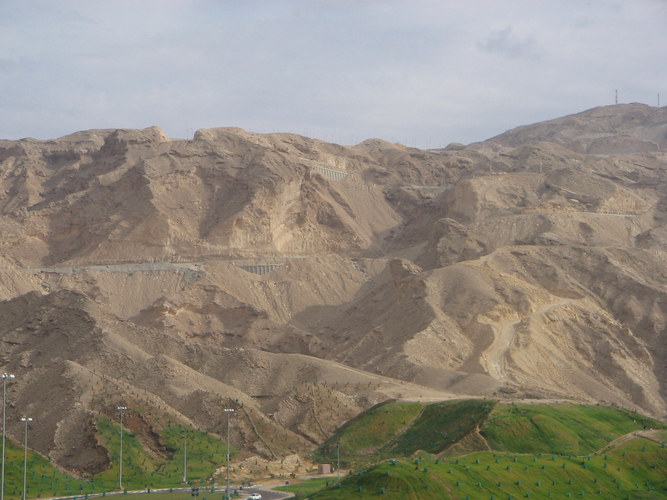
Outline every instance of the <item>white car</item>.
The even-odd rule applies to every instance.
[[[247,499],[248,500],[262,500],[262,495],[257,493],[253,493],[255,494],[251,494]]]

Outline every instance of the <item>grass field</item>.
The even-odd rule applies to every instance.
[[[337,463],[337,446],[340,442],[340,453],[341,463],[378,461],[382,457],[379,452],[380,448],[410,425],[423,409],[423,405],[419,403],[401,402],[390,402],[375,406],[349,422],[337,433],[323,444],[314,454],[317,461]]]
[[[667,451],[663,443],[667,440],[667,425],[620,408],[578,405],[503,404],[484,400],[459,400],[432,404],[403,402],[390,402],[378,405],[347,423],[315,453],[318,461],[335,463],[337,446],[340,441],[341,464],[353,465],[356,473],[343,478],[338,487],[329,478],[285,487],[302,498],[365,498],[381,495],[385,498],[454,498],[459,500],[485,498],[564,498],[589,495],[598,498],[667,498]],[[148,454],[138,436],[124,429],[123,437],[123,486],[129,490],[142,490],[180,487],[183,476],[183,439],[187,439],[188,482],[202,488],[198,500],[204,500],[212,473],[226,461],[226,443],[203,432],[175,426],[164,428],[160,436],[164,452],[158,457]],[[111,463],[108,469],[85,480],[73,478],[56,469],[46,458],[31,452],[28,456],[28,497],[79,496],[118,490],[120,427],[103,416],[98,421],[99,438],[109,451]],[[8,500],[19,500],[22,494],[23,449],[8,439],[6,457],[5,494]],[[653,436],[658,442],[633,435],[646,428],[660,429]],[[168,499],[188,498],[188,494],[172,493]]]
[[[438,403],[427,405],[420,414],[405,431],[382,447],[381,453],[386,456],[409,456],[419,450],[437,454],[443,451],[452,444],[456,443],[475,430],[478,425],[485,420],[495,404],[491,401],[479,400],[464,400],[458,401]]]
[[[423,453],[421,459],[404,459],[385,462],[348,477],[337,486],[326,489],[307,497],[320,500],[333,499],[362,499],[376,498],[410,500],[462,499],[577,498],[584,496],[608,499],[654,499],[667,498],[667,451],[661,444],[641,438],[635,438],[614,449],[594,456],[575,457],[546,454],[515,454],[492,452],[479,452],[457,458],[439,459]]]
[[[470,499],[493,498],[564,498],[591,495],[601,498],[667,498],[667,456],[664,445],[644,438],[633,438],[632,433],[650,428],[663,430],[658,439],[664,443],[667,433],[665,424],[621,408],[567,404],[554,405],[526,404],[505,404],[482,400],[464,400],[429,404],[387,403],[359,416],[349,425],[343,427],[319,450],[323,459],[332,459],[332,443],[341,442],[341,463],[355,463],[365,470],[317,493],[296,493],[304,498],[368,498],[380,495],[384,498],[418,499],[441,498]],[[622,436],[627,436],[627,442],[612,444],[609,451],[601,451]],[[367,448],[347,446],[346,442],[360,443]],[[378,465],[370,465],[369,459],[385,460]]]
[[[419,451],[445,456],[488,449],[521,453],[549,453],[582,455],[594,452],[619,436],[646,428],[666,428],[661,422],[619,408],[569,404],[551,405],[541,404],[502,404],[486,400],[458,400],[431,404],[396,402],[381,404],[360,415],[341,428],[314,453],[317,461],[336,463],[337,443],[340,443],[340,461],[343,466],[371,464],[388,458],[409,456]]]
[[[29,452],[27,466],[27,497],[34,498],[40,496],[50,496],[54,494],[69,491],[73,493],[91,489],[85,481],[77,480],[56,469],[46,458],[36,453]],[[16,499],[22,498],[23,490],[24,450],[8,439],[6,443],[5,480],[5,498]]]
[[[298,499],[303,499],[325,489],[331,485],[336,484],[337,480],[330,478],[317,478],[287,486],[276,487],[274,490],[294,493]]]
[[[546,452],[581,455],[594,452],[619,436],[637,430],[662,426],[662,423],[623,409],[598,406],[576,405],[561,405],[499,404],[484,423],[480,432],[487,440],[492,449],[530,453]]]
[[[176,426],[164,429],[160,437],[166,448],[164,456],[157,460],[148,454],[138,437],[125,429],[123,436],[123,487],[129,490],[182,487],[184,456],[183,439],[187,437],[187,482],[204,487],[218,466],[225,463],[227,449],[225,443],[203,432]],[[119,469],[120,427],[105,416],[98,419],[99,438],[110,452],[111,464],[107,470],[84,480],[74,478],[58,470],[45,457],[33,452],[28,453],[27,496],[33,498],[92,494],[117,490],[119,483]],[[23,497],[23,449],[8,439],[6,450],[5,497],[9,500],[17,500]],[[236,452],[232,446],[229,453],[233,456]]]

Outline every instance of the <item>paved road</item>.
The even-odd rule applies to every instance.
[[[230,485],[230,492],[238,491],[240,495],[239,499],[244,499],[253,493],[258,493],[262,495],[262,500],[280,500],[294,497],[291,493],[287,493],[269,490],[265,490],[260,487],[246,487],[242,489],[238,486]],[[182,492],[191,493],[191,487],[185,488],[165,488],[151,489],[151,493],[163,493],[170,492],[177,493]],[[87,496],[83,495],[77,495],[75,496],[50,497],[43,500],[83,500]],[[122,495],[126,493],[120,491],[114,491],[112,492],[88,494],[87,498],[91,498],[115,495]],[[136,490],[132,491],[127,491],[127,495],[135,495],[146,494],[146,490]],[[210,493],[210,488],[204,487],[200,489],[200,497]],[[225,492],[226,487],[215,487],[216,494]]]
[[[262,495],[262,500],[277,500],[289,498],[295,498],[291,493],[287,493],[269,490],[264,490],[258,487],[248,487],[238,491],[241,495],[241,498],[244,498],[252,493],[258,493]]]

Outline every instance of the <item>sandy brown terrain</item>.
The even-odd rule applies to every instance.
[[[181,422],[219,433],[223,427],[223,405],[239,408],[233,440],[267,462],[307,452],[353,415],[386,398],[442,399],[464,395],[572,400],[623,405],[664,419],[667,412],[665,317],[667,309],[667,156],[667,109],[634,104],[598,108],[568,117],[515,129],[485,142],[425,151],[373,139],[354,146],[341,146],[290,134],[263,135],[232,128],[197,131],[192,141],[169,139],[160,129],[84,131],[54,140],[0,141],[0,369],[18,376],[8,387],[9,435],[19,435],[18,416],[30,415],[40,420],[31,439],[37,449],[72,471],[92,472],[106,466],[109,456],[95,440],[95,418],[100,412],[115,417],[115,406],[149,409],[159,420],[132,413],[127,424],[160,454],[153,431],[166,422]]]

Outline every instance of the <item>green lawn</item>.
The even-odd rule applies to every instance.
[[[27,497],[34,498],[40,496],[51,496],[68,492],[75,493],[91,491],[90,485],[86,482],[71,477],[55,468],[45,457],[29,451],[27,466]],[[6,443],[5,482],[4,498],[13,499],[22,498],[23,493],[24,449],[16,445],[12,440],[8,439]]]
[[[341,463],[355,464],[366,471],[344,478],[338,487],[329,479],[292,485],[288,489],[303,498],[363,498],[380,495],[384,498],[454,498],[459,499],[544,497],[550,492],[555,497],[594,495],[606,498],[666,498],[667,459],[665,445],[631,435],[646,427],[661,429],[658,440],[667,440],[667,426],[661,422],[618,408],[578,405],[501,404],[483,400],[459,400],[431,404],[399,402],[388,402],[372,408],[346,424],[316,452],[317,460],[335,464],[337,443],[341,444]],[[130,490],[180,487],[183,476],[183,438],[188,437],[188,481],[203,488],[198,500],[203,500],[211,475],[226,459],[227,444],[203,432],[174,426],[163,429],[158,438],[164,449],[160,456],[148,454],[138,435],[124,429],[123,437],[123,486]],[[74,479],[55,468],[46,458],[30,451],[28,458],[28,497],[74,496],[118,490],[120,427],[108,418],[98,419],[99,440],[109,451],[111,462],[107,470],[86,479]],[[23,449],[8,439],[6,454],[5,493],[7,500],[18,500],[22,497]],[[616,438],[628,434],[632,439],[595,454]],[[175,492],[171,500],[185,495]]]
[[[340,443],[340,459],[342,465],[371,463],[395,456],[408,456],[418,450],[425,450],[431,453],[439,453],[468,435],[484,420],[495,405],[495,401],[475,400],[460,400],[429,404],[410,402],[390,402],[379,405],[363,413],[344,426],[315,452],[315,459],[321,462],[337,463],[337,443]]]
[[[341,464],[347,464],[353,462],[362,462],[379,459],[378,450],[394,437],[407,428],[422,410],[424,405],[420,403],[408,402],[388,402],[376,406],[363,413],[343,426],[333,437],[325,442],[315,453],[316,459],[321,462],[337,463],[337,444],[340,443],[340,456]]]
[[[383,455],[388,456],[409,456],[419,450],[434,454],[440,453],[469,434],[481,423],[485,420],[496,402],[481,400],[462,400],[460,401],[446,402],[427,405],[422,412],[403,433],[389,441],[382,449]]]
[[[511,452],[532,453],[549,452],[563,454],[584,455],[598,450],[619,436],[648,427],[655,428],[665,428],[663,423],[623,409],[609,407],[567,404],[559,405],[517,404],[498,404],[481,429],[481,433],[487,440],[492,449]]]
[[[396,402],[381,404],[360,415],[341,428],[314,453],[315,460],[336,464],[337,443],[340,443],[340,462],[345,466],[351,464],[368,464],[389,458],[410,456],[419,450],[441,456],[453,456],[486,449],[522,453],[549,453],[583,455],[594,452],[619,436],[645,428],[666,428],[663,423],[620,408],[567,404],[554,405],[538,404],[499,404],[495,401],[477,400],[458,400],[431,404]]]
[[[588,496],[596,498],[631,499],[658,499],[667,497],[667,450],[660,444],[641,438],[637,438],[607,453],[589,457],[572,457],[546,454],[532,455],[520,455],[492,452],[480,452],[457,458],[437,459],[425,454],[422,459],[385,462],[348,477],[337,487],[325,489],[309,497],[318,500],[346,498],[363,500],[380,496],[384,499],[469,499],[570,498]]]
[[[218,466],[226,461],[226,444],[219,440],[203,432],[177,426],[163,429],[160,437],[166,446],[165,457],[156,460],[149,455],[139,440],[133,433],[124,431],[123,474],[123,487],[132,490],[137,489],[180,486],[183,476],[183,435],[187,437],[188,446],[187,459],[187,480],[202,485],[211,476]],[[112,489],[117,487],[120,432],[119,426],[102,416],[97,423],[100,436],[107,449],[111,450],[112,464],[108,470],[99,475],[104,488]],[[230,454],[234,455],[235,451],[232,446]]]
[[[294,493],[297,499],[298,500],[306,498],[311,495],[334,484],[336,484],[337,480],[336,478],[317,478],[286,486],[275,488],[276,490]]]
[[[183,475],[183,435],[187,436],[188,443],[187,466],[187,478],[189,483],[204,487],[218,466],[225,463],[227,449],[225,443],[201,431],[176,426],[163,429],[160,438],[167,448],[162,459],[156,459],[147,453],[144,446],[135,434],[124,429],[123,440],[123,487],[129,490],[156,488],[182,487]],[[105,417],[99,417],[98,424],[100,440],[110,452],[111,464],[107,470],[86,479],[77,479],[60,471],[41,455],[29,451],[27,471],[27,497],[34,498],[56,496],[83,495],[118,490],[119,470],[120,426]],[[23,493],[23,449],[11,440],[7,440],[5,482],[5,499],[10,500],[19,500]],[[237,451],[232,447],[229,453],[233,456]]]
[[[348,477],[338,485],[325,487],[322,491],[311,494],[312,498],[368,498],[380,495],[384,498],[416,499],[445,498],[465,499],[502,498],[568,498],[594,495],[600,498],[667,498],[667,458],[664,445],[641,438],[635,438],[604,453],[594,454],[619,437],[647,428],[667,429],[663,423],[620,408],[581,405],[499,404],[493,401],[462,400],[410,407],[412,418],[393,419],[399,412],[394,403],[387,403],[359,416],[348,426],[343,427],[328,443],[341,442],[341,457],[356,458],[343,445],[346,439],[376,449],[371,458],[385,461]],[[489,448],[495,451],[479,451]]]

